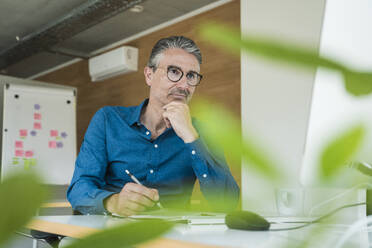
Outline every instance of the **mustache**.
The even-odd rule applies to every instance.
[[[187,89],[173,88],[169,93],[171,96],[172,94],[179,95],[183,95],[187,97],[189,97],[190,93]]]

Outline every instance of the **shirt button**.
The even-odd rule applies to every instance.
[[[154,170],[153,172],[153,169],[150,169],[150,173],[153,174]]]
[[[148,131],[146,131],[146,135],[149,135],[150,132]]]
[[[207,174],[204,174],[202,175],[204,179],[205,178],[207,177]]]
[[[158,148],[158,145],[156,144],[153,146],[156,148]]]
[[[191,154],[192,152],[192,155],[194,155],[196,154],[195,150],[192,150]]]

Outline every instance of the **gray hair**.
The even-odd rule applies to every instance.
[[[171,48],[178,48],[182,49],[191,54],[195,56],[199,63],[200,66],[202,62],[202,56],[199,48],[195,43],[194,41],[190,39],[183,36],[171,36],[171,37],[160,39],[154,46],[151,52],[149,60],[147,64],[148,67],[153,68],[153,70],[156,70],[163,52],[168,49]]]

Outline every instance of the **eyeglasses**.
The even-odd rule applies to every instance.
[[[167,76],[169,80],[173,82],[177,82],[181,80],[184,74],[184,73],[181,68],[171,65],[167,67]],[[191,86],[195,86],[199,85],[201,80],[203,77],[202,75],[194,71],[189,71],[186,75],[186,79],[187,84]],[[158,67],[158,68],[163,69],[165,68]],[[154,66],[153,69],[155,68]]]

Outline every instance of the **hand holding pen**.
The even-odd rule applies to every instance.
[[[142,185],[142,183],[133,175],[128,171],[130,170],[125,170],[125,171],[131,178],[134,182],[140,185]],[[156,204],[159,208],[163,208],[159,201],[158,200]]]
[[[104,204],[105,209],[112,213],[123,216],[128,216],[135,215],[146,210],[146,209],[154,206],[159,199],[159,195],[156,189],[149,188],[142,185],[134,182],[135,183],[126,183],[120,192],[112,195],[105,199]]]

